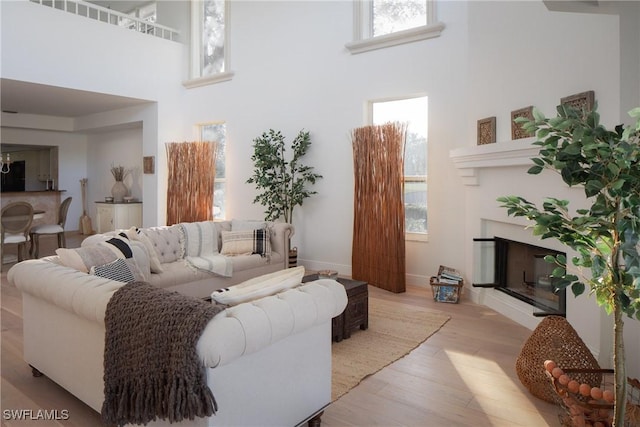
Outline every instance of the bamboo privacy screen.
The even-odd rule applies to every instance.
[[[403,154],[407,125],[399,123],[389,123],[384,125],[363,127],[353,130],[352,137],[355,182],[354,197],[354,223],[352,257],[352,275],[354,279],[367,281],[371,285],[394,292],[405,292],[405,242],[404,237],[405,219],[403,198],[404,188],[403,176],[404,172]]]
[[[192,222],[213,220],[213,202],[215,171],[216,142],[188,142],[176,143],[166,143],[168,167],[167,224],[171,225],[183,222]]]

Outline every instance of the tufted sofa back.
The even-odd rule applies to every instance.
[[[181,255],[181,240],[180,225],[173,225],[171,226],[162,226],[158,227],[142,228],[141,232],[145,234],[152,243],[161,263],[168,263],[177,261]]]

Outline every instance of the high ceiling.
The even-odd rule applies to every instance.
[[[138,99],[57,87],[6,79],[0,79],[0,109],[4,112],[12,112],[24,114],[33,114],[66,117],[78,117],[142,104],[150,101]]]

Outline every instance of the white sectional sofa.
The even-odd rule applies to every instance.
[[[305,424],[319,425],[319,416],[331,400],[331,319],[343,311],[347,302],[344,286],[327,279],[303,284],[275,295],[233,306],[216,315],[207,325],[198,342],[198,354],[206,369],[208,383],[218,404],[218,412],[215,416],[180,422],[181,426],[293,426]],[[100,411],[104,396],[103,370],[106,308],[111,297],[124,283],[88,274],[59,264],[52,258],[19,262],[8,271],[8,280],[23,292],[24,359],[27,363],[69,391],[96,411]],[[162,420],[148,425],[167,425]]]
[[[188,295],[203,298],[209,296],[214,290],[231,286],[261,275],[288,268],[289,241],[294,232],[294,227],[289,223],[237,220],[200,223],[213,225],[217,233],[217,252],[221,253],[224,248],[223,236],[228,236],[232,233],[261,228],[269,229],[270,249],[268,256],[257,254],[230,255],[228,258],[232,264],[232,275],[227,277],[188,267],[184,257],[184,239],[179,225],[143,228],[139,229],[137,234],[146,238],[146,243],[154,248],[148,248],[158,265],[155,269],[153,260],[142,260],[144,252],[134,251],[134,255],[148,282],[158,287]],[[89,236],[82,243],[82,247],[92,246],[113,236],[126,231],[131,238],[135,237],[130,230],[120,230],[113,232]]]

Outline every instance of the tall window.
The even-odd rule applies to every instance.
[[[206,76],[219,73],[225,71],[225,31],[226,27],[225,16],[225,0],[203,0],[203,21],[201,53],[201,75]]]
[[[233,76],[229,71],[229,6],[230,2],[225,0],[192,0],[191,39],[191,81],[185,82],[185,86],[191,87],[228,80]]]
[[[425,96],[412,98],[371,102],[371,110],[372,124],[383,124],[389,122],[408,122],[404,156],[404,183],[405,229],[406,233],[427,234],[427,146],[428,124],[428,98]]]
[[[436,21],[436,0],[353,0],[355,20],[354,33],[354,40],[345,46],[354,54],[401,44],[423,40],[439,36],[444,28],[444,24]]]
[[[225,201],[226,179],[226,123],[211,123],[207,124],[199,125],[200,131],[200,141],[212,141],[217,143],[216,170],[213,199],[213,211],[214,219],[225,219]]]
[[[371,3],[372,31],[371,36],[378,36],[421,26],[427,25],[427,0],[373,0]]]

